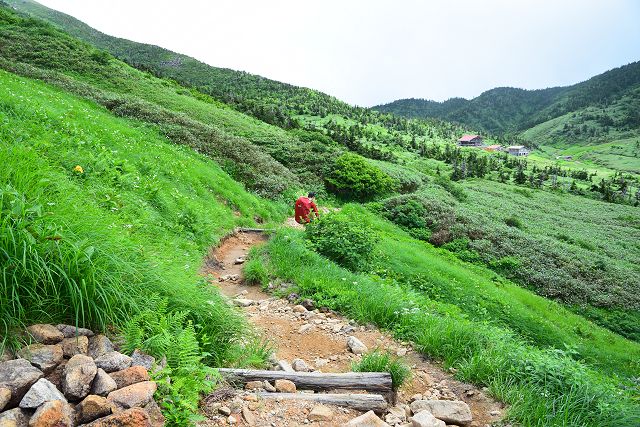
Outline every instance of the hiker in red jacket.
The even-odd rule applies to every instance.
[[[312,219],[319,217],[318,209],[314,201],[315,199],[315,192],[309,192],[308,197],[302,196],[298,198],[295,204],[295,219],[297,223],[303,224],[310,223]],[[310,215],[312,208],[316,215]]]

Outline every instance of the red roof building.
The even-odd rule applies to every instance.
[[[481,146],[483,142],[482,136],[478,135],[463,135],[458,141],[458,145],[461,146],[469,146],[474,147]]]

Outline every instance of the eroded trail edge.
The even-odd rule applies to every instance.
[[[273,343],[275,352],[274,369],[281,360],[300,369],[328,373],[351,372],[350,365],[362,357],[350,351],[347,342],[349,336],[357,337],[369,350],[378,348],[390,351],[402,358],[412,371],[412,378],[398,390],[396,404],[380,416],[390,425],[413,425],[408,422],[410,414],[408,410],[412,402],[420,399],[461,400],[469,405],[473,418],[469,426],[482,427],[499,422],[504,412],[503,405],[487,396],[486,390],[456,380],[438,364],[428,360],[412,348],[411,343],[398,341],[372,325],[360,325],[336,313],[314,309],[308,310],[294,300],[275,298],[257,287],[243,283],[243,262],[252,247],[267,242],[268,236],[259,232],[237,232],[223,240],[219,246],[211,251],[205,262],[203,273],[207,274],[211,283],[239,306],[256,329]],[[316,413],[317,403],[302,400],[264,399],[256,394],[239,390],[235,395],[230,394],[207,400],[203,407],[208,419],[199,425],[208,426],[239,425],[274,426],[300,426],[304,425],[339,426],[363,413],[355,410],[324,404],[330,411],[324,415]]]

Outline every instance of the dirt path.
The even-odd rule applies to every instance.
[[[484,427],[500,420],[503,409],[501,404],[491,399],[481,390],[471,385],[459,382],[437,364],[429,361],[412,349],[409,343],[399,342],[372,326],[362,326],[334,313],[322,313],[317,310],[301,312],[286,300],[274,298],[255,286],[247,286],[242,281],[242,264],[235,263],[238,258],[244,258],[252,246],[263,243],[267,237],[258,233],[239,233],[224,240],[218,248],[212,251],[205,264],[204,272],[212,276],[211,283],[219,287],[225,296],[250,300],[253,304],[242,308],[248,318],[275,346],[277,360],[285,360],[290,363],[295,359],[302,359],[314,370],[325,372],[349,372],[351,363],[360,357],[349,352],[346,346],[347,336],[354,335],[370,349],[379,348],[392,351],[402,357],[412,369],[413,378],[398,391],[398,406],[409,403],[417,398],[453,400],[463,400],[470,406],[474,420],[470,425],[474,427]],[[222,405],[238,413],[232,415],[238,425],[277,426],[295,426],[311,424],[318,426],[338,426],[360,414],[359,412],[342,408],[333,408],[334,417],[328,422],[308,421],[308,415],[315,404],[299,402],[252,401],[253,396],[239,395],[217,403],[207,411],[210,416],[207,422],[200,424],[208,426],[229,425],[229,417],[215,414]],[[240,412],[243,407],[248,416],[253,422],[249,425]]]

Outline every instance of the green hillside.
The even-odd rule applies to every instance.
[[[278,228],[295,196],[304,189],[318,189],[321,202],[343,207],[303,232],[279,229],[272,240],[249,260],[258,281],[293,284],[301,296],[365,322],[373,322],[416,344],[425,355],[443,360],[461,379],[488,386],[493,395],[512,405],[507,419],[525,425],[636,426],[640,348],[638,243],[640,218],[633,199],[638,182],[624,181],[629,193],[619,194],[620,177],[601,183],[585,171],[459,148],[452,144],[465,128],[447,122],[410,120],[353,107],[320,93],[247,75],[255,86],[236,83],[231,69],[216,75],[213,68],[199,63],[176,74],[163,74],[138,48],[155,53],[168,51],[102,36],[129,57],[128,64],[86,41],[80,40],[43,21],[0,7],[0,108],[1,159],[9,166],[0,170],[0,246],[3,277],[0,306],[6,344],[17,345],[14,330],[22,324],[37,321],[73,321],[102,330],[108,327],[122,332],[131,344],[144,342],[156,356],[168,351],[177,389],[167,391],[164,409],[175,425],[189,425],[212,365],[262,365],[269,349],[196,273],[206,250],[237,225]],[[245,108],[254,101],[275,106],[288,90],[292,91],[281,111],[285,120],[260,119],[260,112]],[[238,91],[238,103],[218,92],[217,78],[229,97]],[[95,36],[94,31],[72,19],[73,25]],[[11,2],[41,11],[34,2]],[[359,246],[352,229],[369,244]],[[349,254],[350,264],[335,253]]]

